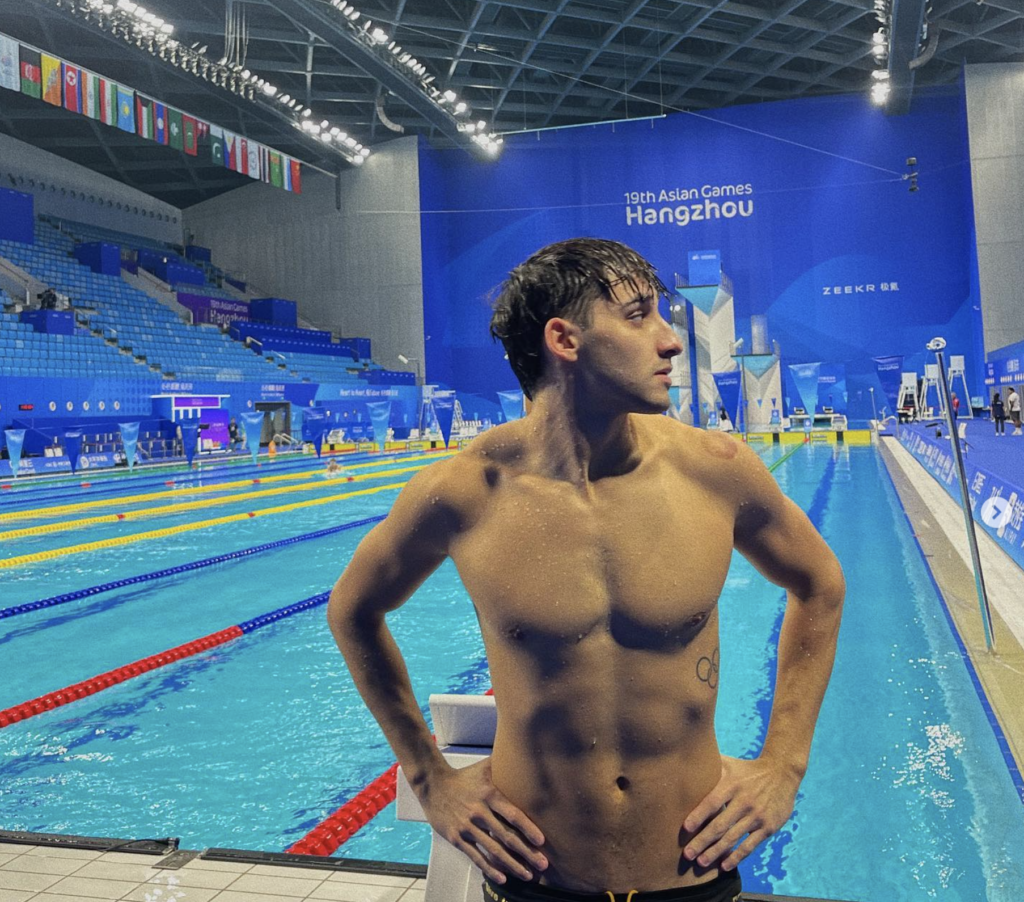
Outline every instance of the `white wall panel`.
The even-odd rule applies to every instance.
[[[965,81],[982,312],[985,352],[1024,340],[1024,99],[1024,64],[985,64],[967,66]]]
[[[304,168],[301,196],[257,182],[185,210],[185,227],[194,234],[196,243],[211,248],[215,264],[243,275],[266,294],[297,301],[302,318],[348,337],[370,337],[374,359],[392,369],[406,369],[397,360],[398,353],[423,358],[423,315],[417,138],[409,136],[378,147],[362,167],[345,170],[340,176],[341,210],[336,209],[335,179]]]
[[[0,186],[34,195],[36,215],[44,214],[139,235],[175,244],[182,244],[182,214],[179,209],[119,182],[58,156],[0,133]]]

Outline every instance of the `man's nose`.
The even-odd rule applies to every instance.
[[[670,359],[682,353],[683,347],[682,341],[669,322],[663,319],[663,333],[660,340],[659,355],[665,359]]]

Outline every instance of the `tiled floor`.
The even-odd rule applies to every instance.
[[[194,860],[177,870],[153,869],[158,856],[0,843],[0,902],[183,902],[353,902],[423,902],[425,881],[417,879],[301,868]]]

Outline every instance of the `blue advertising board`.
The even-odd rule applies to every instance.
[[[964,461],[971,507],[975,524],[986,532],[1019,566],[1024,567],[1024,485],[1016,485],[986,468],[976,465],[967,454]],[[937,440],[923,433],[920,427],[900,426],[898,432],[899,441],[925,468],[956,502],[960,505],[960,488],[951,446],[948,440]]]

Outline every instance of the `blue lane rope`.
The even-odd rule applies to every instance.
[[[41,600],[0,610],[0,619],[6,618],[63,604],[112,590],[192,571],[217,564],[310,540],[321,538],[344,531],[377,523],[385,519],[386,515],[379,515],[273,542],[129,578],[113,581]],[[278,620],[280,612],[273,612],[255,620],[263,622],[268,616]],[[311,599],[297,605],[307,604]],[[289,608],[284,610],[295,613]]]
[[[246,634],[297,613],[325,604],[329,600],[330,592],[323,592],[293,604],[262,615],[237,625],[242,632]]]

